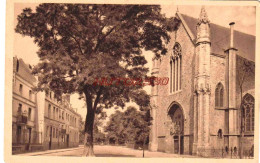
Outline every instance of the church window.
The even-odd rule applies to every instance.
[[[215,107],[220,108],[222,108],[224,105],[224,98],[223,100],[224,92],[224,88],[222,84],[220,83],[219,83],[216,88],[215,91]]]
[[[218,138],[220,138],[221,140],[222,136],[222,129],[219,129],[218,132]]]
[[[170,93],[172,93],[181,90],[181,74],[182,56],[182,52],[180,44],[176,42],[173,48],[173,55],[171,56],[170,63]]]
[[[254,130],[254,97],[252,95],[248,94],[246,94],[243,99],[243,103],[242,103],[244,115],[242,116],[244,116],[245,132],[253,132]]]

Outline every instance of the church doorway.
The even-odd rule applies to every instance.
[[[184,148],[184,118],[183,113],[181,107],[177,104],[173,104],[175,105],[172,105],[168,113],[169,117],[170,116],[173,126],[171,130],[171,134],[173,137],[174,153],[179,154],[183,154]]]

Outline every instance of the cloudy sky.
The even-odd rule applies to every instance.
[[[255,7],[231,6],[205,6],[209,18],[211,22],[227,27],[229,27],[229,22],[235,22],[236,24],[235,26],[236,30],[253,35],[255,35],[256,16],[256,12]],[[33,65],[37,64],[39,60],[37,54],[38,47],[33,43],[33,39],[29,37],[24,37],[19,34],[15,33],[14,40],[14,56],[21,58],[27,63]],[[198,18],[200,12],[201,6],[178,6],[179,12],[193,17]],[[71,100],[72,106],[77,109],[78,113],[80,113],[85,120],[86,110],[84,105],[84,101],[78,100],[78,95],[72,95]],[[38,4],[31,4],[15,4],[15,10],[14,17],[15,15],[14,25],[18,24],[17,23],[16,17],[21,13],[24,8],[30,7],[34,10]],[[172,5],[162,5],[162,13],[166,14],[167,17],[171,17],[175,15],[177,7]],[[148,62],[147,67],[151,67],[151,55],[145,52]],[[146,86],[145,90],[150,94],[150,88]],[[107,113],[111,115],[111,112]]]

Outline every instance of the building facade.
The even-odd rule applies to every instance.
[[[45,102],[40,108],[42,107],[44,111],[44,127],[43,125],[44,134],[43,143],[44,149],[53,149],[62,148],[75,147],[79,145],[79,139],[80,129],[81,117],[71,106],[70,101],[70,97],[69,95],[65,95],[63,96],[61,101],[58,101],[58,100],[55,96],[54,92],[48,91],[46,91],[44,97],[45,95]]]
[[[33,92],[33,87],[35,87],[36,82],[36,78],[31,74],[31,70],[29,65],[25,64],[22,59],[18,59],[17,57],[14,57],[13,64],[13,90],[12,107],[13,105],[12,114],[12,146],[14,151],[19,150],[17,151],[29,150],[34,149],[38,147],[40,143],[40,138],[42,133],[38,132],[37,123],[38,120],[37,117],[36,93]]]
[[[175,18],[175,31],[171,33],[171,39],[168,45],[168,53],[160,58],[154,58],[153,63],[152,74],[157,77],[169,77],[169,84],[165,86],[159,85],[152,87],[152,96],[151,100],[153,123],[150,136],[150,150],[182,154],[193,154],[205,157],[219,156],[224,152],[238,155],[240,151],[247,152],[253,148],[254,140],[254,113],[255,81],[255,36],[250,35],[234,30],[234,23],[230,23],[230,29],[211,23],[203,6],[200,15],[198,19],[193,18],[177,12]]]
[[[13,62],[14,63],[13,70],[13,88],[12,131],[12,147],[13,153],[28,151],[52,149],[74,147],[78,146],[79,142],[79,136],[81,128],[81,116],[77,113],[75,109],[71,107],[70,100],[70,95],[64,95],[58,100],[53,91],[39,92],[34,92],[33,89],[37,83],[37,79],[31,74],[31,66],[24,63],[23,59],[18,59],[15,56]]]

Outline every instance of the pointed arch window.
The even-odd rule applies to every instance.
[[[182,56],[182,50],[180,44],[176,42],[173,48],[173,52],[170,61],[170,93],[172,93],[181,90],[181,74]]]
[[[246,94],[243,99],[242,105],[243,109],[244,126],[245,132],[253,132],[254,130],[254,97],[252,95],[248,94]]]
[[[224,98],[223,100],[224,94],[224,88],[222,84],[220,83],[216,86],[215,93],[215,107],[218,108],[223,108],[224,106]]]

